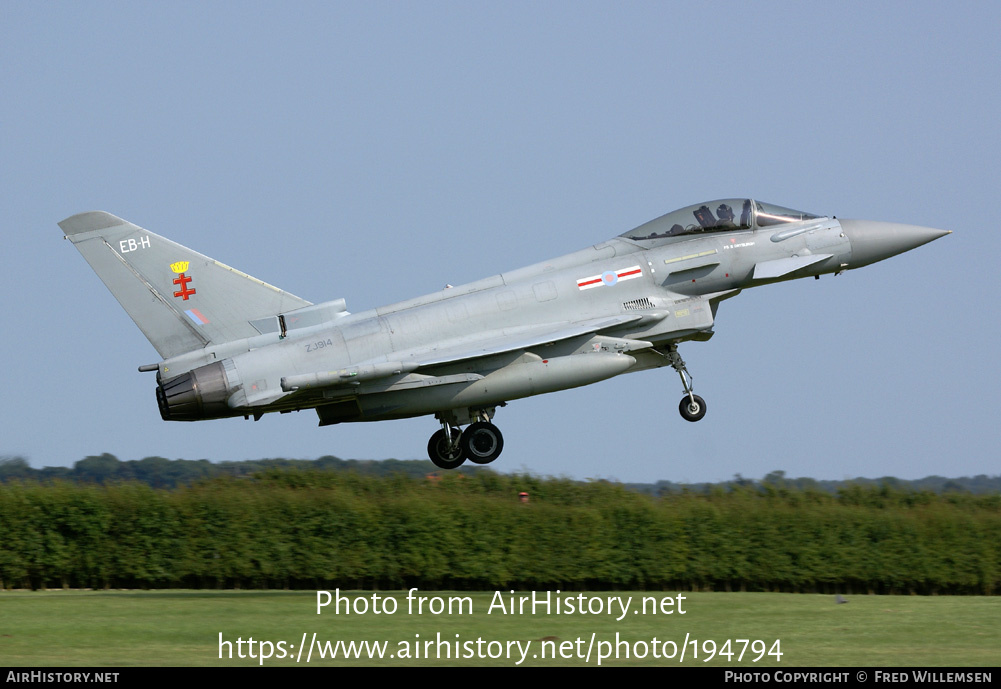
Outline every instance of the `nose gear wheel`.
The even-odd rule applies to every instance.
[[[707,409],[704,399],[697,395],[691,394],[682,398],[679,405],[679,410],[683,418],[688,421],[693,422],[699,421],[705,416]]]
[[[670,344],[665,355],[674,369],[678,372],[684,387],[685,395],[680,402],[679,409],[681,416],[689,422],[695,422],[701,420],[706,414],[707,406],[703,398],[693,393],[693,378],[688,371],[685,363],[678,352],[676,344]]]

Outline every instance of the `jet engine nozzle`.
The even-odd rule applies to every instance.
[[[158,406],[163,420],[192,421],[226,417],[234,414],[226,402],[231,392],[227,383],[227,377],[223,362],[216,362],[192,370],[159,383],[156,392]]]
[[[950,231],[926,227],[895,223],[845,219],[839,221],[843,230],[851,245],[850,268],[856,268],[871,264],[910,250],[951,233]]]

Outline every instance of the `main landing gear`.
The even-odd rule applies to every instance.
[[[486,412],[479,412],[478,420],[472,423],[463,431],[452,425],[451,420],[438,419],[442,422],[442,428],[434,433],[429,440],[428,447],[429,458],[439,468],[448,470],[459,468],[467,459],[477,464],[489,464],[499,457],[503,449],[503,437],[499,429],[489,421],[490,417]]]
[[[677,350],[677,344],[670,344],[666,355],[672,367],[679,373],[686,393],[679,403],[679,410],[682,417],[689,422],[695,422],[700,420],[705,416],[707,409],[704,399],[693,393],[692,388],[693,378],[688,372],[685,364]]]
[[[434,433],[429,440],[428,447],[428,453],[431,460],[438,468],[449,470],[457,468],[463,464],[465,459],[460,443],[461,433],[459,428],[445,425],[442,429]]]

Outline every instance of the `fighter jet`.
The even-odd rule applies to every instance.
[[[441,426],[428,441],[428,456],[441,469],[454,469],[467,461],[484,465],[499,458],[504,438],[492,421],[497,409],[512,400],[587,385],[625,373],[670,366],[679,374],[684,392],[678,408],[684,420],[696,422],[706,415],[706,402],[692,390],[692,379],[677,348],[681,342],[710,340],[719,304],[750,287],[859,268],[917,247],[950,232],[926,227],[821,216],[738,197],[698,204],[671,212],[609,240],[558,258],[361,313],[348,313],[344,299],[314,304],[101,210],[74,215],[58,224],[149,340],[163,360],[139,367],[139,371],[156,372],[156,399],[164,421],[192,421],[238,416],[259,420],[265,413],[315,409],[321,425],[433,415]]]

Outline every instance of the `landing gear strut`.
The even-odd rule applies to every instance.
[[[503,437],[499,429],[490,422],[494,409],[471,411],[468,421],[473,421],[462,433],[455,424],[457,421],[453,412],[436,414],[443,427],[434,433],[429,440],[428,447],[429,459],[439,468],[448,470],[459,468],[467,459],[477,464],[487,464],[497,459],[503,450]]]
[[[704,399],[692,392],[693,378],[688,372],[685,364],[677,350],[677,344],[670,344],[666,355],[672,367],[679,373],[686,393],[680,402],[679,409],[681,415],[686,421],[695,422],[700,420],[706,415],[707,407]]]

